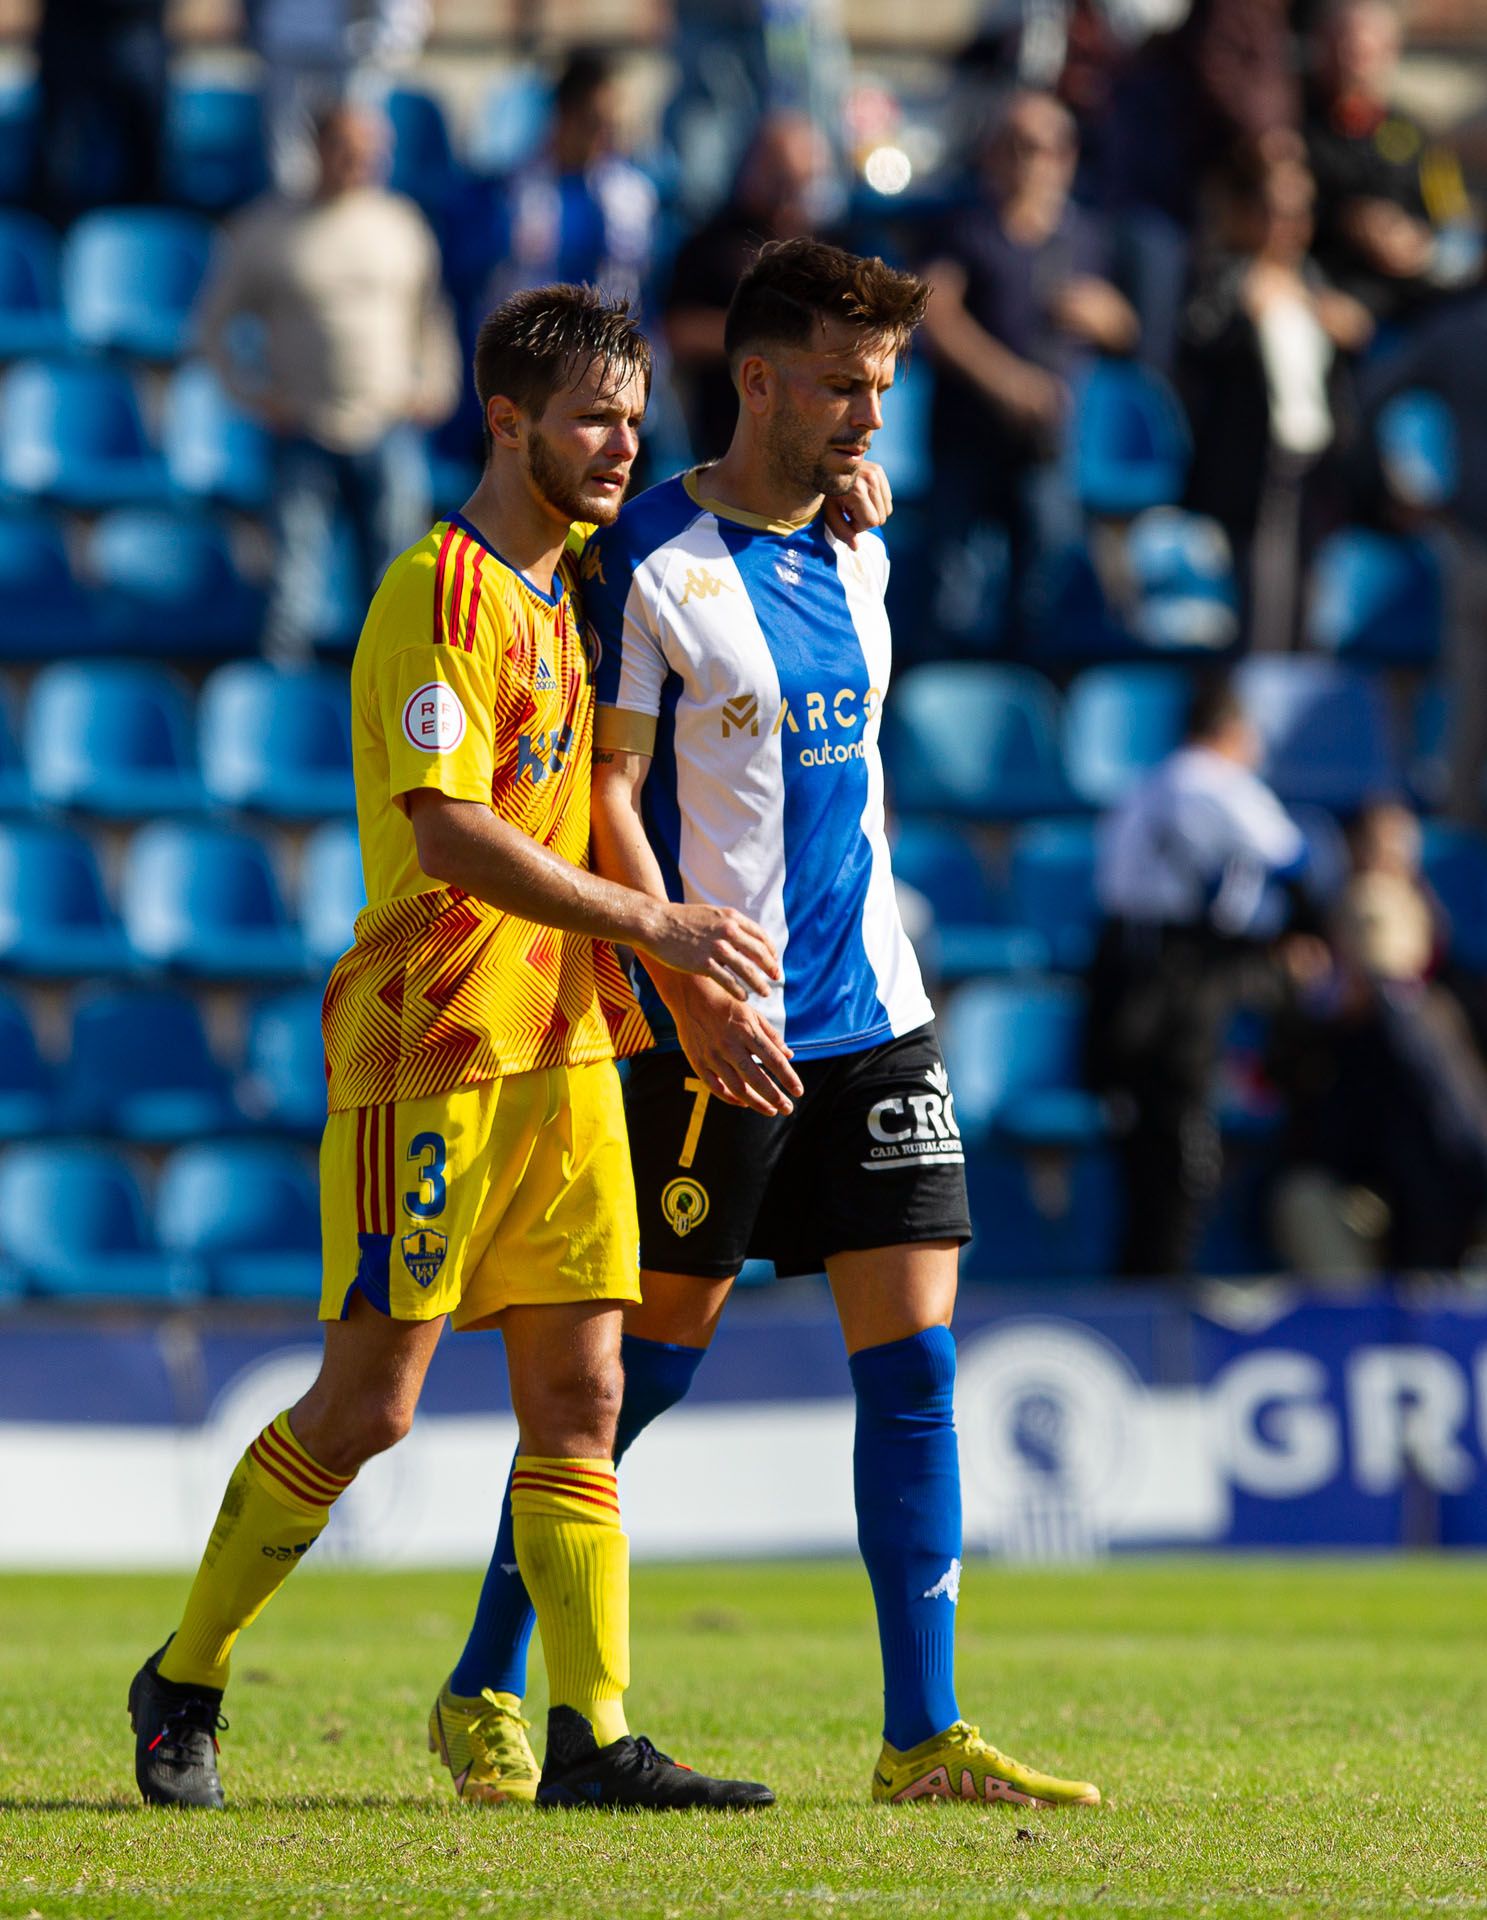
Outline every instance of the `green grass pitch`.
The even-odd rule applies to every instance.
[[[1055,1572],[968,1567],[961,1602],[961,1705],[991,1739],[1022,1756],[1102,1783],[1104,1808],[1040,1814],[1003,1806],[872,1807],[865,1794],[876,1749],[877,1663],[864,1575],[846,1563],[640,1568],[635,1579],[632,1723],[684,1759],[769,1780],[782,1804],[758,1816],[646,1818],[461,1807],[425,1750],[424,1719],[474,1595],[474,1575],[306,1569],[244,1641],[237,1657],[222,1764],[232,1809],[226,1818],[145,1811],[136,1801],[124,1697],[132,1667],[164,1636],[184,1589],[176,1577],[0,1577],[0,1916],[308,1920],[313,1916],[520,1916],[520,1920],[972,1915],[1395,1916],[1487,1911],[1487,1564],[1414,1558],[1406,1561],[1152,1561]]]

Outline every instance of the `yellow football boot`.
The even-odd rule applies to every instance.
[[[517,1696],[485,1690],[476,1698],[454,1695],[445,1683],[429,1715],[428,1750],[439,1754],[453,1776],[456,1793],[464,1800],[478,1802],[533,1802],[540,1777],[540,1768],[525,1734],[530,1723],[521,1716]]]
[[[984,1741],[976,1728],[962,1721],[904,1753],[885,1742],[873,1774],[872,1799],[879,1802],[907,1803],[928,1799],[969,1801],[979,1803],[1007,1802],[1039,1808],[1101,1804],[1100,1790],[1091,1783],[1057,1778],[1014,1760]]]

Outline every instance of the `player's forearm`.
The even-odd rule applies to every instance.
[[[413,815],[420,865],[428,876],[470,894],[501,911],[562,931],[631,944],[655,939],[663,919],[661,903],[640,892],[571,864],[475,802],[449,802],[441,796],[413,796]]]
[[[668,899],[665,881],[645,829],[640,806],[640,792],[649,769],[649,758],[640,755],[604,751],[596,752],[591,807],[591,859],[595,871],[609,881],[664,904]],[[650,954],[640,957],[664,1001],[670,1006],[685,976],[678,975]]]

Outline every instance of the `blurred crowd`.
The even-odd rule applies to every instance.
[[[266,650],[281,661],[305,657],[307,620],[337,523],[349,528],[363,587],[454,498],[435,497],[475,464],[480,425],[465,367],[478,318],[511,289],[553,279],[591,281],[639,300],[662,355],[645,457],[649,478],[724,451],[735,407],[722,349],[724,311],[743,265],[761,241],[814,232],[918,266],[935,290],[894,441],[909,472],[893,537],[897,636],[904,661],[1009,658],[1066,677],[1072,578],[1114,608],[1130,593],[1132,509],[1091,499],[1103,369],[1130,373],[1126,401],[1154,459],[1170,450],[1183,527],[1226,583],[1220,615],[1160,637],[1179,660],[1296,651],[1312,643],[1315,556],[1341,528],[1369,528],[1428,541],[1448,582],[1445,658],[1452,712],[1442,802],[1458,822],[1481,824],[1487,745],[1487,300],[1479,219],[1453,151],[1401,103],[1407,15],[1391,0],[1040,0],[988,7],[977,37],[938,73],[929,166],[916,165],[907,108],[857,84],[832,9],[677,6],[673,95],[653,127],[637,127],[622,58],[578,49],[554,66],[530,133],[497,140],[491,165],[449,167],[416,199],[388,187],[387,89],[415,63],[431,24],[426,0],[244,0],[244,42],[260,58],[273,185],[227,218],[195,318],[195,341],[233,400],[272,436],[276,545]],[[1260,1010],[1282,1144],[1266,1200],[1274,1243],[1297,1271],[1341,1275],[1460,1264],[1476,1244],[1487,1203],[1487,1081],[1474,988],[1452,995],[1450,927],[1420,872],[1418,822],[1392,799],[1346,820],[1329,864],[1260,779],[1257,737],[1230,685],[1200,683],[1183,746],[1120,803],[1103,834],[1087,1069],[1123,1140],[1128,1226],[1122,1265],[1132,1275],[1188,1273],[1223,1170],[1217,1092],[1237,1010]],[[33,198],[62,226],[95,202],[99,143],[117,150],[106,198],[146,204],[166,194],[159,146],[167,68],[162,0],[50,0],[38,47],[44,123]],[[1436,434],[1393,448],[1377,425],[1396,395],[1433,395]]]

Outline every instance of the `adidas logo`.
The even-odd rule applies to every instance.
[[[539,657],[539,661],[535,684],[537,691],[553,691],[556,687],[556,681],[551,669],[545,658]]]

